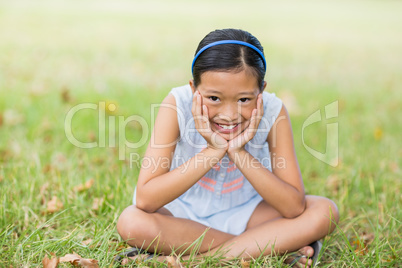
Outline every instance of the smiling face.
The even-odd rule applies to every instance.
[[[193,90],[193,94],[197,89],[202,97],[202,104],[207,106],[208,110],[208,114],[212,131],[216,132],[227,140],[231,140],[240,134],[249,126],[252,112],[257,106],[257,97],[261,92],[256,77],[244,70],[240,72],[233,72],[211,71],[206,72],[201,75],[201,83],[195,88],[192,79],[189,83]]]

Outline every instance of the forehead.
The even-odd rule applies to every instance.
[[[249,72],[243,70],[239,72],[208,71],[202,74],[201,77],[201,82],[197,89],[205,93],[211,93],[225,95],[239,95],[243,94],[256,95],[259,93],[259,88],[258,83],[256,77]]]

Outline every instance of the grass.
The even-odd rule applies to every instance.
[[[98,260],[102,267],[112,266],[113,256],[126,246],[116,233],[115,224],[119,213],[130,204],[139,170],[135,161],[129,162],[129,154],[143,155],[147,143],[136,149],[125,148],[126,160],[119,160],[119,153],[124,147],[109,147],[109,124],[114,117],[116,130],[119,116],[139,115],[150,126],[152,121],[150,105],[161,101],[172,87],[188,83],[193,53],[200,39],[212,29],[230,27],[246,29],[258,37],[264,46],[268,64],[268,90],[282,97],[291,112],[296,148],[307,192],[311,194],[326,196],[334,200],[340,209],[341,220],[336,231],[325,239],[326,250],[321,259],[321,267],[398,267],[401,262],[401,158],[400,137],[402,122],[400,115],[402,72],[401,52],[402,36],[401,2],[393,1],[280,1],[205,1],[201,2],[171,1],[149,1],[140,3],[128,1],[87,1],[78,2],[56,1],[2,1],[0,5],[0,267],[40,266],[44,256],[53,252],[59,257],[74,251],[84,257]],[[308,126],[305,131],[305,144],[317,150],[325,152],[326,123],[339,123],[339,166],[332,167],[313,157],[304,147],[301,138],[303,124],[308,116],[333,101],[338,101],[339,117]],[[72,107],[84,103],[93,103],[99,106],[102,101],[117,106],[116,111],[106,110],[106,134],[98,131],[98,109],[78,112],[72,123],[73,134],[82,142],[99,142],[105,137],[105,147],[82,149],[72,145],[66,137],[64,129],[65,116]],[[131,142],[139,142],[148,127],[132,121],[123,131]],[[252,265],[281,267],[280,257],[256,259]],[[217,257],[191,263],[202,267],[217,265]],[[53,213],[48,206],[54,195],[58,201]],[[241,266],[240,259],[226,265]]]

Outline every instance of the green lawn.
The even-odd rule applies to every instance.
[[[200,39],[211,30],[230,27],[248,30],[260,39],[264,47],[268,65],[268,90],[282,97],[291,114],[297,154],[308,194],[321,195],[333,199],[339,207],[341,216],[339,228],[325,240],[326,250],[321,259],[321,267],[399,267],[401,260],[401,199],[402,154],[401,143],[402,121],[401,113],[402,95],[402,3],[397,1],[98,1],[0,1],[0,267],[39,267],[44,257],[54,252],[58,257],[75,252],[86,258],[97,259],[101,267],[112,267],[113,256],[127,245],[118,237],[115,227],[118,214],[130,204],[138,173],[138,160],[145,152],[152,120],[151,104],[160,103],[172,87],[187,83],[191,75],[190,68],[192,57]],[[339,165],[334,167],[315,158],[303,145],[302,136],[303,124],[310,115],[337,100],[338,117],[309,125],[304,132],[305,145],[325,153],[326,124],[337,124],[339,129],[338,156],[326,162]],[[76,112],[70,128],[78,141],[97,144],[96,148],[84,149],[73,145],[65,135],[65,119],[73,107],[90,103],[95,106]],[[282,265],[279,258],[260,258],[252,264],[278,267]],[[217,264],[217,259],[194,260],[191,265],[203,267]],[[118,131],[118,123],[134,114],[137,118]],[[140,144],[137,148],[127,148],[121,143],[123,134],[130,142]],[[104,115],[106,127],[104,131],[98,125],[99,114]],[[228,264],[241,266],[240,260]],[[115,146],[112,140],[110,133],[115,133]],[[102,109],[102,102],[110,109]]]

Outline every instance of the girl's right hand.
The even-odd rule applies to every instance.
[[[217,133],[213,131],[210,126],[210,123],[208,114],[208,110],[206,105],[202,105],[202,98],[200,93],[197,90],[194,94],[192,104],[192,112],[195,123],[195,126],[197,130],[201,135],[207,142],[207,147],[213,149],[226,152],[228,147],[228,142],[221,136]]]

